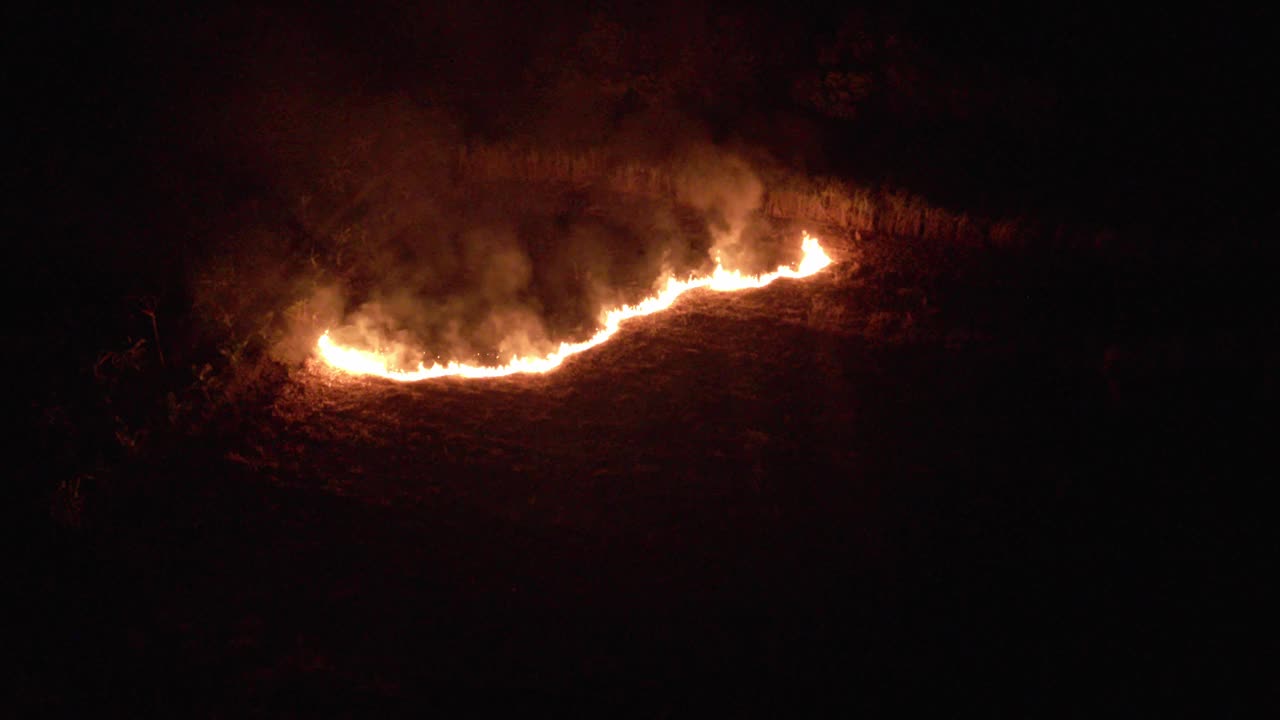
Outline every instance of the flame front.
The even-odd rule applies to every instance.
[[[668,308],[685,292],[700,288],[726,292],[763,287],[780,278],[802,278],[810,276],[830,265],[832,261],[815,238],[805,233],[802,242],[803,257],[796,268],[781,266],[774,272],[752,276],[724,269],[719,263],[711,274],[682,281],[670,276],[661,291],[633,305],[626,305],[604,311],[601,317],[602,328],[587,340],[575,343],[562,342],[558,350],[544,356],[513,357],[507,364],[500,366],[473,365],[455,362],[444,365],[436,363],[429,367],[422,363],[412,370],[393,369],[391,354],[348,347],[336,343],[327,331],[319,338],[317,347],[320,358],[333,368],[355,375],[372,375],[402,382],[412,382],[449,376],[468,378],[491,378],[523,373],[546,373],[560,366],[566,359],[603,343],[616,334],[624,321],[635,317],[653,314]]]

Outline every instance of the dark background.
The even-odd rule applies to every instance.
[[[1210,711],[1251,707],[1260,588],[1275,547],[1262,533],[1266,438],[1275,390],[1274,322],[1268,314],[1275,106],[1267,64],[1275,18],[1256,8],[1133,9],[912,3],[815,9],[675,3],[511,5],[493,2],[452,9],[384,3],[240,7],[68,6],[16,13],[9,26],[11,256],[15,395],[23,425],[15,466],[20,525],[20,706],[42,716],[100,707],[111,713],[317,714],[488,700],[575,698],[655,715],[727,707],[772,714],[803,704],[973,700],[1041,711],[1199,701]],[[945,209],[1074,229],[1098,241],[1064,249],[1048,231],[1015,247],[954,252],[901,238],[867,238],[859,274],[827,288],[848,303],[893,312],[904,291],[926,293],[940,313],[923,344],[800,332],[795,356],[722,350],[718,357],[759,384],[737,414],[763,414],[713,429],[730,469],[685,437],[734,405],[706,385],[719,371],[710,359],[670,360],[668,346],[638,344],[611,366],[589,362],[547,385],[428,389],[301,387],[273,365],[230,400],[191,400],[203,364],[235,377],[192,287],[212,258],[243,252],[230,238],[246,227],[284,228],[308,161],[290,161],[337,136],[367,102],[387,98],[442,119],[439,132],[458,144],[514,141],[569,150],[606,146],[626,157],[661,158],[689,138],[766,157],[789,170],[911,192]],[[170,361],[119,393],[92,378],[101,355],[151,331],[136,303],[157,302]],[[164,417],[171,406],[204,420],[152,431],[145,451],[125,452],[114,419]],[[503,510],[533,483],[570,508],[570,530]],[[669,405],[651,399],[615,410],[608,400],[646,367],[671,387]],[[671,473],[691,468],[707,488],[757,470],[763,501],[733,489],[686,495]],[[845,389],[814,397],[797,370],[834,364]],[[788,335],[747,309],[727,321],[743,339]],[[583,498],[601,467],[639,490]],[[70,477],[88,477],[74,523],[57,509]],[[561,412],[620,424],[540,434]],[[418,450],[412,428],[427,438],[457,434],[444,457]],[[685,321],[695,346],[716,315],[699,304]],[[433,492],[401,466],[431,461]],[[472,459],[497,447],[516,459],[502,467]],[[980,328],[983,343],[948,342],[959,328]],[[344,469],[364,465],[381,480],[354,481]],[[774,439],[754,451],[738,430]],[[250,446],[277,463],[243,462]],[[367,443],[368,428],[403,442]]]

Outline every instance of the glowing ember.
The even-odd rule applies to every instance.
[[[391,354],[346,347],[335,343],[327,330],[319,339],[317,347],[320,358],[335,369],[358,375],[373,375],[396,381],[407,382],[450,376],[469,378],[490,378],[522,373],[546,373],[558,367],[567,358],[601,344],[613,336],[625,320],[658,312],[671,306],[679,296],[690,290],[702,288],[725,292],[764,287],[778,278],[802,278],[810,276],[830,265],[832,261],[815,238],[805,233],[802,244],[803,258],[795,269],[781,265],[775,272],[754,276],[743,275],[738,271],[725,270],[719,263],[710,275],[680,280],[669,278],[660,292],[635,304],[603,311],[601,318],[602,328],[587,340],[576,343],[563,342],[557,351],[542,357],[514,357],[504,366],[481,366],[451,362],[447,365],[435,364],[429,367],[422,363],[414,370],[393,370]]]

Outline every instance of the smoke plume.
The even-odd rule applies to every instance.
[[[486,88],[511,92],[479,96],[458,84],[470,77],[514,70],[504,45],[488,37],[457,71],[440,71],[422,80],[383,68],[374,87],[359,75],[363,58],[347,58],[328,38],[285,16],[262,20],[288,29],[253,47],[237,79],[222,90],[225,103],[199,123],[206,142],[255,187],[268,188],[274,202],[290,210],[274,232],[279,246],[273,261],[297,269],[288,282],[242,262],[235,292],[263,297],[292,308],[277,346],[281,357],[294,360],[327,328],[340,343],[398,353],[406,366],[450,360],[497,365],[514,355],[542,354],[565,340],[580,340],[595,331],[602,309],[646,296],[668,276],[709,270],[717,260],[750,273],[777,266],[779,259],[758,212],[765,186],[744,156],[710,140],[706,128],[665,101],[681,88],[657,84],[651,98],[609,90],[590,60],[626,39],[613,28],[586,21],[574,32],[551,35],[526,48],[533,77],[490,77]],[[440,52],[462,54],[462,38],[451,38]],[[282,285],[299,295],[281,303]]]

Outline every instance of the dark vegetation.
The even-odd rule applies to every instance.
[[[447,11],[364,3],[335,9],[51,10],[21,20],[16,133],[11,269],[22,299],[11,319],[19,554],[18,709],[35,714],[370,714],[439,703],[575,699],[656,715],[697,711],[784,714],[798,705],[974,701],[1042,712],[1200,702],[1211,711],[1254,705],[1251,651],[1263,649],[1253,613],[1276,549],[1263,535],[1266,429],[1273,426],[1277,355],[1266,296],[1275,269],[1263,249],[1277,218],[1259,174],[1273,158],[1274,104],[1259,78],[1268,18],[1255,11],[1233,15],[905,7],[821,10],[632,4],[535,9],[490,2]],[[470,291],[467,248],[494,234],[527,265],[528,283],[460,318],[508,301],[556,339],[585,331],[600,298],[641,292],[663,263],[694,268],[741,199],[750,237],[781,249],[805,228],[820,235],[840,264],[819,278],[728,298],[694,296],[548,377],[403,386],[335,377],[307,358],[318,331],[377,301],[394,328],[429,346],[442,327],[408,309]]]

